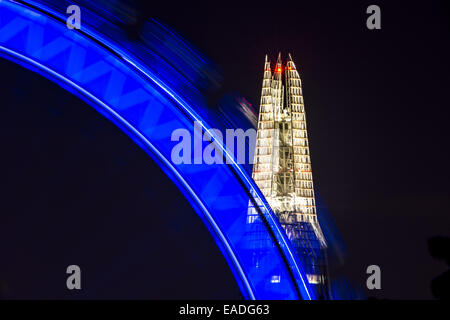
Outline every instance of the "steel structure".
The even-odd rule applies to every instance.
[[[284,65],[280,53],[273,69],[266,55],[260,105],[256,146],[252,176],[285,230],[287,235],[292,242],[306,270],[309,283],[317,286],[318,292],[325,298],[327,293],[326,250],[327,245],[317,218],[310,155],[308,141],[305,110],[302,91],[301,79],[290,54]],[[253,221],[255,216],[254,207],[250,206],[249,222]]]

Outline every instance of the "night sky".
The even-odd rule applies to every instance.
[[[450,235],[450,176],[448,142],[449,135],[450,33],[449,5],[446,1],[336,2],[313,4],[309,1],[254,3],[211,2],[207,5],[187,1],[176,6],[171,3],[151,4],[142,0],[139,11],[143,18],[155,17],[174,28],[219,66],[224,76],[223,88],[208,95],[210,103],[215,105],[226,92],[237,91],[258,108],[265,53],[274,59],[278,52],[291,53],[302,78],[315,186],[327,204],[348,248],[346,264],[336,271],[357,286],[365,287],[366,267],[372,264],[380,265],[382,274],[382,290],[365,292],[366,296],[390,299],[431,298],[430,281],[446,268],[428,255],[427,240],[433,235]],[[1,191],[3,197],[0,212],[0,279],[5,297],[170,298],[239,298],[239,293],[224,260],[201,222],[182,195],[151,159],[124,134],[89,107],[55,85],[11,63],[0,60],[0,70],[9,77],[0,77],[2,132],[2,167],[7,177]],[[80,296],[69,294],[55,274],[65,279],[64,266],[76,262],[90,270],[92,287]],[[366,7],[376,3],[381,7],[382,29],[373,31],[366,29]]]
[[[440,1],[361,1],[338,2],[288,1],[255,4],[231,3],[212,6],[188,6],[173,16],[173,10],[164,14],[161,19],[178,30],[212,58],[223,70],[225,77],[224,92],[236,89],[258,107],[265,52],[274,60],[278,51],[291,53],[302,78],[315,185],[327,204],[347,245],[348,258],[343,270],[356,286],[365,286],[367,265],[378,264],[382,272],[382,291],[365,291],[366,295],[389,299],[404,298],[431,298],[430,280],[445,270],[445,264],[432,260],[427,251],[427,239],[433,235],[450,235],[449,107],[450,63],[450,14],[448,2]],[[382,30],[371,31],[366,28],[366,7],[376,3],[381,7]]]

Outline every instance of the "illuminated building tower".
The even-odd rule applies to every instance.
[[[317,219],[310,156],[308,142],[305,111],[300,77],[290,54],[287,61],[284,65],[279,54],[273,70],[266,56],[262,89],[252,176],[284,228],[296,251],[307,275],[309,283],[313,285],[322,297],[326,297],[327,287],[326,256],[325,251],[327,246],[320,226]],[[249,210],[249,222],[251,222],[252,210]]]

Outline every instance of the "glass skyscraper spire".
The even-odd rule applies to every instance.
[[[272,66],[266,55],[258,121],[256,146],[252,176],[285,230],[294,247],[307,275],[309,283],[314,286],[322,297],[326,297],[327,293],[326,242],[317,218],[306,119],[301,80],[297,69],[290,54],[284,64],[280,52],[276,63]],[[249,210],[249,222],[251,222],[252,210]]]

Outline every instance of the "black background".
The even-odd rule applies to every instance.
[[[446,1],[336,2],[210,2],[154,3],[143,1],[137,3],[142,18],[155,17],[175,28],[221,67],[225,80],[221,89],[210,95],[211,104],[215,104],[225,92],[236,90],[258,107],[265,53],[273,59],[279,51],[292,54],[302,77],[315,184],[330,209],[348,248],[348,258],[342,270],[355,285],[365,287],[365,268],[371,264],[380,265],[382,273],[382,290],[365,292],[369,296],[392,299],[401,298],[431,298],[429,286],[432,278],[444,270],[444,265],[429,257],[425,241],[433,235],[449,234],[449,154],[448,150],[449,82],[449,7]],[[53,85],[2,61],[2,102],[2,167],[9,179],[2,186],[1,261],[16,261],[0,267],[0,279],[8,284],[10,294],[22,297],[53,297],[57,290],[46,283],[76,256],[89,268],[96,279],[98,291],[89,291],[92,297],[239,297],[238,292],[220,254],[181,194],[168,182],[161,188],[162,173],[136,145],[99,115]],[[371,3],[381,6],[382,30],[366,29],[366,9]],[[162,279],[171,279],[176,289],[161,288]],[[47,275],[45,279],[37,280],[42,272]],[[22,281],[15,291],[17,281]]]

